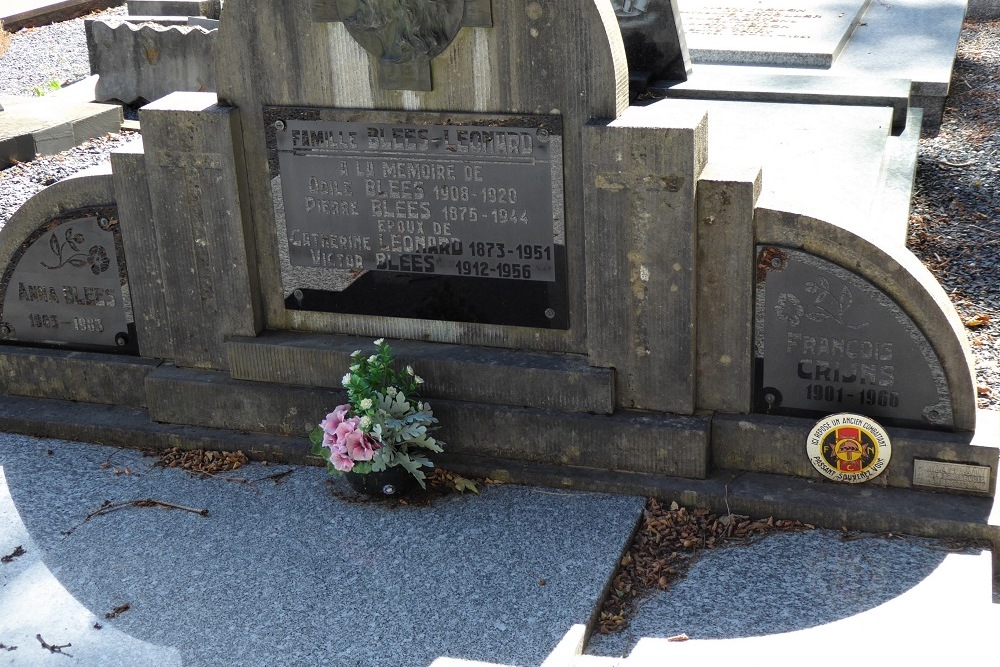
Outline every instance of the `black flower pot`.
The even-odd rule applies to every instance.
[[[352,488],[359,493],[375,496],[394,496],[406,493],[416,480],[403,466],[393,466],[383,471],[364,474],[345,472],[344,477]]]

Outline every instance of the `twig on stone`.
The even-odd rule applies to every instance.
[[[209,510],[202,508],[193,508],[165,501],[148,498],[115,503],[106,503],[100,508],[88,514],[84,521],[84,523],[95,516],[106,514],[116,510],[128,507],[162,507],[170,509],[176,509],[198,514],[204,516],[208,516]]]
[[[45,642],[45,641],[40,634],[36,634],[36,638],[40,643],[42,648],[48,650],[52,653],[63,653],[63,649],[73,645],[69,643],[62,645],[51,645]]]
[[[121,614],[130,609],[130,603],[127,602],[117,606],[110,612],[105,613],[104,616],[107,619],[113,619],[117,617]]]
[[[165,501],[148,498],[116,503],[112,503],[105,501],[100,508],[88,514],[80,524],[66,531],[63,531],[63,535],[69,535],[82,525],[94,517],[110,513],[110,512],[129,507],[161,507],[169,509],[176,509],[198,514],[202,516],[207,516],[210,510],[203,508],[193,508]]]
[[[11,563],[14,559],[24,555],[26,552],[20,545],[15,548],[13,552],[0,558],[0,562],[6,564]]]

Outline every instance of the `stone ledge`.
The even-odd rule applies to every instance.
[[[394,353],[403,364],[412,364],[426,382],[421,392],[428,397],[576,412],[608,414],[614,411],[614,370],[588,366],[585,357],[567,354],[515,351],[498,348],[474,347],[413,341],[391,341]],[[289,332],[267,332],[259,337],[234,338],[226,343],[232,376],[237,379],[339,389],[353,350],[373,350],[371,339],[366,338]]]
[[[122,119],[122,109],[115,105],[87,103],[66,100],[10,96],[3,96],[0,100],[4,110],[0,118],[0,168],[19,162],[31,161],[38,155],[51,155],[74,147],[90,139],[119,131]]]
[[[532,462],[572,465],[585,461],[608,470],[630,470],[687,477],[705,477],[709,467],[709,418],[629,412],[606,416],[434,399],[433,408],[442,425],[437,434],[451,452],[519,459]],[[308,433],[336,404],[346,402],[344,391],[234,380],[225,372],[188,370],[164,364],[145,379],[150,416],[154,421],[301,438],[304,444]]]
[[[712,420],[713,465],[717,468],[781,474],[813,479],[824,479],[810,463],[805,453],[805,445],[810,431],[816,424],[816,420],[755,414],[750,415],[716,414]],[[892,459],[886,471],[865,487],[881,484],[901,488],[913,488],[914,459],[928,459],[990,467],[990,497],[995,493],[1000,452],[1000,427],[984,417],[975,434],[892,428],[886,428],[892,444]]]
[[[721,69],[702,73],[698,69],[685,82],[661,82],[649,88],[657,96],[672,98],[703,99],[853,106],[870,106],[891,107],[893,111],[893,133],[898,134],[906,126],[911,84],[910,80],[835,76],[815,76],[811,75],[746,73]]]
[[[138,408],[145,407],[144,379],[161,363],[159,361],[126,356],[61,350],[48,350],[36,348],[5,346],[0,349],[0,393],[29,397],[78,401]]]

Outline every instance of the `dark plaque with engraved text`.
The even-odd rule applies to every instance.
[[[110,207],[75,211],[50,220],[38,228],[14,254],[0,281],[0,341],[105,352],[138,353],[124,254],[116,208]]]
[[[407,114],[407,122],[375,122],[350,112],[269,108],[264,111],[268,126],[273,195],[286,308],[293,309],[555,328],[568,328],[565,276],[565,228],[563,214],[561,121],[556,116],[479,117],[457,120],[455,115]]]
[[[952,428],[953,420],[948,382],[932,345],[905,312],[889,296],[862,277],[824,259],[802,251],[774,246],[759,246],[758,250],[755,337],[755,411],[781,415],[816,417],[848,411],[869,416],[890,425],[929,428]]]

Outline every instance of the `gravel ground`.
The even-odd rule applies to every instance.
[[[9,50],[0,60],[0,95],[33,95],[36,87],[45,89],[54,81],[62,86],[72,83],[90,75],[89,58],[84,29],[84,17],[43,27],[20,30],[14,34]],[[91,15],[100,16],[127,15],[127,7],[119,7]]]
[[[921,139],[915,194],[911,217],[909,246],[931,270],[950,296],[963,320],[991,318],[987,325],[967,328],[975,362],[980,408],[1000,409],[1000,77],[1000,21],[967,21],[962,33],[943,124],[937,136]]]
[[[936,136],[922,138],[910,233],[910,246],[937,277],[954,302],[964,321],[989,316],[989,324],[967,329],[974,356],[980,408],[1000,409],[1000,101],[1000,21],[970,21],[965,25],[959,45],[951,91],[941,130]],[[15,35],[9,52],[0,59],[0,94],[32,95],[35,87],[75,81],[90,74],[82,18],[47,27],[21,31]],[[107,153],[132,137],[118,134],[89,142],[77,149],[0,171],[0,227],[25,200],[46,185],[103,160]],[[125,8],[116,8],[97,15],[124,15]]]

